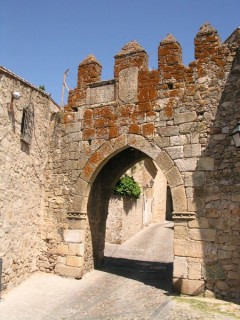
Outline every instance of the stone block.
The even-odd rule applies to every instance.
[[[204,281],[199,280],[195,280],[183,279],[174,278],[173,281],[173,286],[176,291],[182,294],[190,295],[195,296],[202,294],[203,294],[205,288],[205,284]]]
[[[179,113],[175,114],[174,121],[175,124],[178,124],[190,122],[194,121],[196,119],[197,115],[195,111],[191,112],[189,112]]]
[[[67,229],[69,230],[64,230],[64,241],[67,242],[79,243],[84,242],[85,235],[85,231],[83,230],[71,230]]]
[[[215,284],[218,289],[224,291],[228,291],[229,289],[229,284],[228,286],[227,282],[223,281],[216,281],[216,282]]]
[[[165,127],[159,128],[159,132],[162,137],[178,136],[179,132],[179,127],[177,126],[169,126]]]
[[[190,158],[194,157],[198,157],[201,156],[201,145],[199,144],[193,144],[191,145],[184,145],[183,149],[184,155],[184,157]]]
[[[183,211],[187,211],[187,204],[185,190],[183,186],[178,186],[171,189],[172,194],[173,206],[174,211],[178,212]]]
[[[183,146],[174,146],[172,147],[168,147],[165,149],[166,151],[169,155],[171,159],[178,159],[183,158]]]
[[[188,279],[196,280],[200,280],[202,279],[202,275],[201,260],[199,259],[188,258]]]
[[[219,250],[218,253],[218,259],[220,260],[231,259],[232,255],[232,252],[230,251],[223,250]]]
[[[68,266],[61,264],[57,264],[55,268],[55,273],[57,273],[59,275],[67,277],[71,277],[77,279],[81,279],[83,275],[83,268],[74,267]]]
[[[170,137],[161,137],[159,136],[154,139],[154,140],[159,147],[161,148],[168,147],[170,143],[169,138]]]
[[[216,230],[210,229],[190,229],[189,231],[189,235],[192,240],[203,241],[215,241],[216,239]]]
[[[192,121],[192,124],[191,122],[189,123],[184,123],[179,125],[179,130],[180,134],[188,134],[193,131],[193,129],[195,125]]]
[[[214,170],[214,159],[209,157],[203,157],[201,158],[200,158],[197,164],[197,168],[198,170],[209,171]]]
[[[76,256],[84,256],[84,243],[78,244],[74,243],[70,243],[69,246],[69,255]]]
[[[179,170],[180,171],[182,172],[195,171],[197,166],[197,159],[195,158],[188,158],[186,159],[179,159],[175,160],[175,162]]]
[[[66,261],[67,266],[78,267],[83,267],[84,260],[83,257],[75,256],[67,256]]]
[[[86,225],[86,220],[84,219],[68,219],[68,223],[69,229],[85,229]]]
[[[72,206],[74,211],[80,211],[81,205],[82,202],[84,197],[83,196],[75,195],[73,198],[72,202]]]
[[[174,166],[165,173],[165,176],[170,186],[171,187],[175,187],[183,184],[183,180],[182,177],[176,167]]]
[[[203,256],[203,247],[202,242],[198,241],[189,241],[185,240],[175,239],[174,242],[174,254],[177,256],[189,257],[202,258]]]
[[[189,221],[188,224],[189,228],[195,228],[204,229],[208,229],[209,227],[209,223],[207,218],[203,217],[201,217],[201,218],[193,220],[194,221]]]
[[[239,280],[240,278],[240,276],[238,272],[229,271],[228,274],[228,279],[230,279]]]
[[[57,262],[58,264],[62,264],[65,265],[66,263],[66,257],[64,256],[58,256],[57,258]]]
[[[240,202],[240,193],[234,193],[236,194],[232,194],[231,198],[232,200],[233,201]]]
[[[64,244],[60,244],[59,246],[58,244],[57,250],[57,254],[63,255],[68,254],[68,245]]]
[[[170,157],[168,155],[165,151],[164,151],[160,152],[160,153],[155,160],[156,163],[160,168],[163,172],[165,172],[170,169],[170,168],[174,166],[174,164]]]
[[[175,224],[174,231],[174,238],[177,239],[187,240],[188,238],[188,230],[186,226],[176,226]]]
[[[188,278],[188,269],[187,258],[183,257],[175,257],[174,261],[174,265],[173,276],[175,278]]]
[[[186,172],[184,176],[185,186],[190,186],[199,187],[204,186],[206,179],[205,172]]]

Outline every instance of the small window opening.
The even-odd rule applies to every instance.
[[[169,90],[173,90],[174,87],[173,83],[167,83],[167,85]]]
[[[28,144],[31,144],[32,138],[32,134],[34,122],[34,116],[33,107],[31,103],[29,106],[23,109],[23,113],[21,125],[21,140]]]

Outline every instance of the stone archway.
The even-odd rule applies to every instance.
[[[93,154],[83,170],[79,180],[78,185],[86,186],[81,189],[81,196],[86,199],[81,204],[81,211],[87,214],[90,229],[88,240],[91,238],[92,244],[92,257],[95,267],[100,266],[104,256],[104,248],[106,221],[108,210],[108,204],[114,185],[125,171],[133,165],[141,160],[149,158],[154,161],[164,174],[171,190],[173,205],[174,217],[187,214],[187,201],[182,177],[178,169],[167,153],[160,148],[156,144],[150,143],[141,136],[133,135],[126,135],[105,144],[97,151]],[[105,150],[105,157],[103,160],[103,154],[101,150]],[[88,252],[86,257],[90,258],[91,254]],[[95,161],[95,165],[93,165],[93,158]],[[86,181],[81,184],[79,181]],[[89,247],[88,243],[85,247]]]

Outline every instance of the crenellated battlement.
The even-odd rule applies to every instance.
[[[195,50],[195,61],[191,62],[188,66],[184,66],[182,62],[182,50],[181,46],[174,36],[169,34],[160,43],[158,49],[158,63],[159,85],[161,89],[176,89],[196,83],[198,79],[207,75],[210,70],[215,73],[217,73],[220,78],[224,77],[225,69],[229,69],[227,59],[237,47],[236,43],[240,43],[239,36],[239,29],[236,29],[226,42],[222,44],[219,36],[216,30],[209,23],[205,23],[198,32],[194,40]],[[78,76],[77,87],[69,93],[68,106],[65,108],[70,111],[72,107],[79,107],[86,104],[87,94],[87,89],[90,84],[101,81],[101,75],[102,67],[99,61],[91,54],[80,63],[78,69]],[[130,41],[115,55],[114,74],[114,79],[118,79],[122,70],[134,68],[140,72],[150,72],[148,68],[148,56],[145,50],[135,41]]]

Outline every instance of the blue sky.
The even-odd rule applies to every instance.
[[[78,65],[88,54],[93,53],[101,63],[103,67],[102,80],[113,79],[114,56],[129,40],[136,40],[147,52],[149,56],[149,68],[157,67],[157,50],[159,43],[170,32],[181,44],[183,51],[183,61],[186,65],[194,59],[194,48],[193,44],[194,38],[199,29],[204,22],[210,22],[217,30],[223,42],[240,24],[240,4],[239,0],[125,0],[5,0],[0,0],[0,36],[1,40],[0,59],[0,64],[36,86],[43,85],[57,103],[61,102],[61,95],[63,75],[66,70],[70,69],[67,80],[68,86],[72,89],[76,86],[77,70]]]

